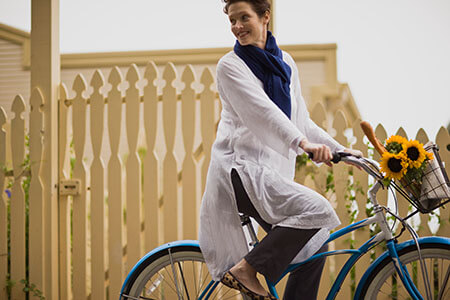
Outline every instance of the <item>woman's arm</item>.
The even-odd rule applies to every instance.
[[[313,121],[311,119],[304,100],[301,94],[301,89],[297,66],[296,65],[294,60],[287,54],[290,65],[293,71],[291,80],[293,84],[295,99],[292,100],[297,102],[297,106],[296,126],[302,131],[305,136],[303,139],[296,141],[299,148],[306,152],[313,153],[315,162],[325,162],[329,165],[329,161],[332,157],[332,152],[339,151],[345,151],[351,153],[356,156],[362,156],[360,151],[350,149],[345,147],[339,143]]]
[[[251,71],[245,66],[245,63],[231,57],[226,57],[219,62],[217,68],[217,80],[219,92],[223,101],[230,105],[233,110],[238,116],[241,122],[263,143],[286,157],[289,157],[289,150],[298,146],[292,147],[294,140],[306,138],[303,134],[289,119],[273,102],[267,95],[262,86],[257,83],[251,75]]]

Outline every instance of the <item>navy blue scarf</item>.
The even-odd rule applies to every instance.
[[[246,64],[249,67],[256,77],[262,81],[264,86],[264,90],[269,97],[286,115],[290,120],[291,112],[290,83],[291,69],[282,59],[282,52],[277,45],[275,39],[269,30],[268,30],[266,44],[264,50],[258,47],[252,45],[242,46],[237,40],[233,50]]]

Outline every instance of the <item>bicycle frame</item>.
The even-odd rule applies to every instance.
[[[380,232],[373,236],[357,249],[348,249],[328,251],[314,255],[303,262],[289,265],[287,269],[276,282],[271,282],[266,279],[267,285],[271,294],[279,298],[274,286],[286,275],[300,266],[315,259],[328,256],[342,254],[350,254],[350,256],[341,269],[325,300],[331,300],[335,299],[346,277],[357,261],[371,249],[383,241],[386,241],[388,250],[381,254],[370,266],[366,271],[359,282],[355,292],[354,299],[359,299],[362,288],[375,268],[389,256],[392,260],[399,278],[412,298],[416,300],[424,300],[415,286],[405,266],[400,262],[398,252],[405,248],[415,244],[430,243],[450,244],[450,239],[439,237],[426,237],[408,241],[398,244],[391,231],[388,225],[386,217],[387,208],[381,206],[377,203],[376,194],[382,185],[381,180],[383,177],[372,168],[377,163],[367,159],[361,159],[365,164],[350,157],[341,159],[344,160],[355,162],[376,179],[374,184],[368,193],[370,200],[373,204],[374,216],[368,218],[357,222],[343,228],[331,234],[326,243],[327,244],[345,235],[363,227],[373,224],[377,224],[380,228]],[[150,256],[165,252],[171,248],[184,245],[199,247],[198,241],[187,240],[168,243],[153,250],[146,255],[136,264],[127,277],[122,288],[121,295],[132,273],[134,273],[141,263]],[[202,292],[198,299],[208,299],[220,282],[211,280],[207,286]],[[250,221],[242,225],[247,224],[252,240],[253,244],[258,243]],[[404,224],[404,220],[390,212]]]
[[[364,164],[357,160],[350,157],[343,157],[342,160],[350,161],[363,168],[369,174],[377,180],[368,193],[369,198],[374,207],[374,216],[370,217],[347,226],[331,234],[326,243],[327,244],[341,237],[358,229],[375,223],[380,227],[381,231],[367,241],[359,249],[351,249],[337,250],[325,252],[314,255],[304,262],[290,265],[275,283],[266,280],[267,285],[271,294],[279,298],[275,285],[288,273],[302,265],[317,258],[341,254],[352,254],[341,269],[325,300],[331,300],[335,299],[346,277],[360,257],[367,253],[373,247],[386,240],[388,249],[385,253],[391,257],[395,263],[395,267],[400,279],[412,297],[417,300],[423,300],[419,293],[415,287],[405,267],[399,264],[398,251],[404,247],[404,243],[399,246],[396,242],[388,225],[386,218],[385,212],[381,206],[377,203],[376,195],[379,189],[383,186],[380,181],[383,177],[380,173],[375,171],[374,166],[378,169],[376,162],[367,159],[363,159]],[[210,295],[211,291],[207,292],[210,288],[214,289],[216,285],[211,282],[199,299],[203,299],[204,294]]]

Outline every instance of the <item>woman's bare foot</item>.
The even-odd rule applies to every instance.
[[[268,295],[268,292],[264,288],[259,281],[256,276],[256,270],[244,259],[239,262],[229,270],[237,280],[241,282],[245,286],[253,292],[263,296]]]

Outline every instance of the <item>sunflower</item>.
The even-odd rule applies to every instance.
[[[434,158],[433,153],[429,152],[426,152],[425,154],[427,159],[430,160],[432,160]]]
[[[403,144],[403,148],[402,153],[406,156],[408,164],[410,168],[419,168],[423,165],[422,164],[427,157],[426,153],[427,153],[424,149],[422,144],[416,140],[410,140]]]
[[[408,167],[408,164],[404,153],[397,154],[388,152],[384,152],[382,156],[381,163],[381,171],[385,173],[387,178],[400,180],[404,175],[407,171]]]
[[[387,151],[393,153],[400,153],[402,150],[403,145],[408,142],[406,138],[396,135],[394,135],[385,141]]]

